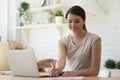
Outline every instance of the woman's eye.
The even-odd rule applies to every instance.
[[[71,22],[77,23],[81,22],[79,20],[75,21],[68,20],[67,23],[73,23]]]
[[[75,21],[75,23],[79,23],[81,21]]]

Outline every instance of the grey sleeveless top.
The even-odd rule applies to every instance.
[[[101,38],[100,37],[92,33],[88,32],[87,33],[84,38],[80,43],[79,45],[74,45],[72,41],[72,34],[68,35],[68,36],[61,39],[61,40],[65,46],[66,50],[67,54],[66,52],[68,64],[70,68],[70,70],[75,70],[86,69],[90,68],[91,60],[91,47],[97,39]]]

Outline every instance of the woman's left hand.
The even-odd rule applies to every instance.
[[[72,77],[77,76],[75,72],[76,71],[67,71],[63,73],[62,76],[63,77]]]

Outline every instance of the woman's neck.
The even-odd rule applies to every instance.
[[[85,36],[87,33],[88,32],[84,31],[78,34],[76,34],[74,33],[72,37],[72,41],[74,45],[80,45],[80,44],[85,37]]]
[[[77,33],[73,33],[73,38],[77,39],[81,39],[85,36],[87,32],[85,31],[84,31]]]

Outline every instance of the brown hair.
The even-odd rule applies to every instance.
[[[65,16],[66,20],[69,13],[74,14],[81,17],[84,21],[86,20],[86,16],[85,12],[83,8],[77,5],[72,7],[67,11],[67,12]],[[86,26],[84,23],[83,28],[86,32],[87,31]]]

